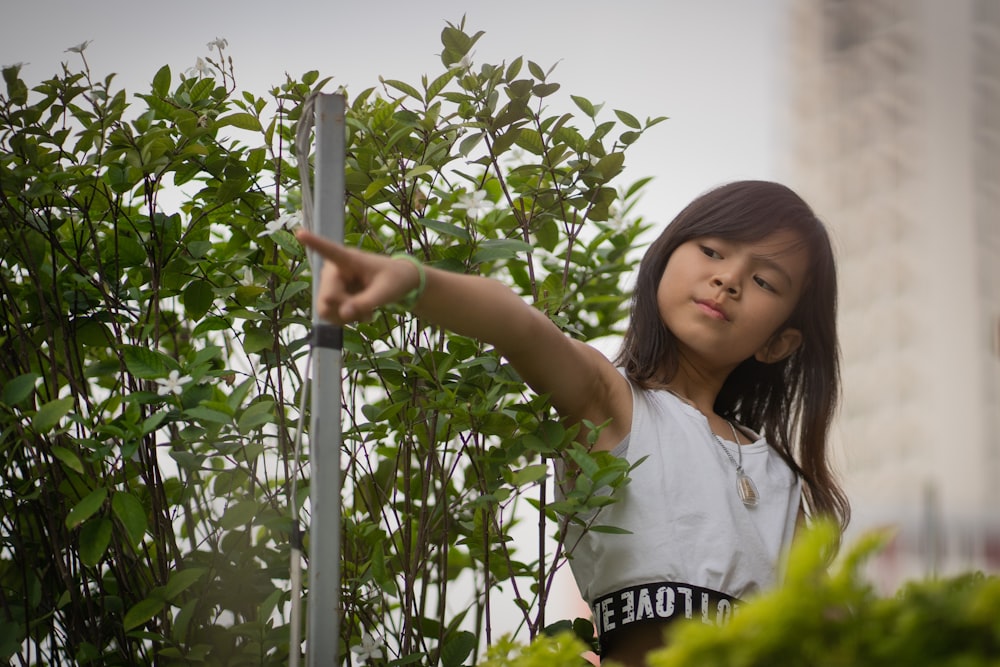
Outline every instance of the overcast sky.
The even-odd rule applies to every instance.
[[[117,82],[131,92],[144,92],[159,66],[169,63],[175,75],[191,67],[215,37],[227,39],[240,87],[262,95],[288,72],[296,76],[315,68],[354,94],[377,83],[379,75],[416,83],[422,73],[439,74],[440,33],[448,21],[456,23],[465,15],[468,31],[486,32],[475,48],[475,61],[496,63],[523,55],[546,68],[558,63],[551,79],[563,85],[558,95],[569,106],[569,94],[580,95],[607,107],[623,109],[638,117],[669,116],[629,151],[626,158],[626,180],[655,177],[637,210],[650,222],[666,223],[694,196],[719,183],[740,178],[777,178],[778,125],[783,95],[781,50],[787,0],[619,0],[610,3],[587,0],[508,0],[488,3],[453,0],[354,2],[303,0],[292,2],[185,0],[155,4],[132,0],[4,0],[0,24],[0,66],[24,61],[22,76],[30,86],[60,71],[61,61],[78,67],[80,57],[64,49],[91,39],[86,55],[93,73],[100,77],[117,72]]]

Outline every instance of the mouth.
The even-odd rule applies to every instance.
[[[703,312],[710,317],[722,321],[729,321],[729,317],[720,305],[711,300],[703,299],[696,299],[695,302],[696,306]]]

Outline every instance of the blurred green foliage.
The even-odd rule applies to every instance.
[[[858,667],[904,665],[915,667],[986,667],[1000,664],[1000,579],[978,573],[910,581],[892,596],[878,595],[864,573],[864,564],[881,546],[886,535],[874,532],[855,542],[828,572],[826,558],[836,546],[836,527],[822,522],[809,530],[795,545],[789,559],[787,578],[782,586],[742,606],[729,625],[720,628],[694,623],[681,624],[672,631],[669,647],[650,657],[650,667],[721,666]]]

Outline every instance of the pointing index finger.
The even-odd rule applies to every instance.
[[[318,253],[326,259],[335,262],[339,260],[343,260],[345,256],[344,248],[339,244],[305,230],[300,229],[296,233],[296,237],[302,244]]]

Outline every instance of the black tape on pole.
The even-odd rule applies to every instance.
[[[318,324],[313,327],[312,347],[331,349],[341,351],[343,342],[343,328],[328,324]]]

